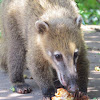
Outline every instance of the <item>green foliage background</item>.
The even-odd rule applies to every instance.
[[[75,0],[77,4],[78,8],[79,6],[80,13],[82,16],[85,24],[89,24],[100,25],[100,0]],[[2,1],[3,0],[0,0],[0,4]],[[98,3],[98,1],[99,1],[99,2]]]
[[[2,1],[3,0],[0,0],[0,4]]]
[[[82,16],[85,23],[88,24],[100,25],[100,0],[75,0],[79,8],[80,12],[80,13]]]

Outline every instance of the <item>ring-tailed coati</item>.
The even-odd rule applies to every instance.
[[[88,60],[86,56],[86,51],[84,41],[81,30],[80,25],[81,27],[81,21],[82,21],[81,17],[78,13],[78,10],[74,1],[75,0],[3,0],[2,5],[2,19],[4,36],[5,40],[5,44],[7,45],[7,56],[6,54],[7,59],[6,63],[9,71],[10,79],[12,83],[16,89],[16,93],[20,91],[22,93],[27,93],[31,91],[30,87],[26,84],[25,83],[23,77],[23,68],[26,64],[30,71],[34,80],[36,81],[42,91],[44,97],[51,97],[55,92],[55,84],[54,84],[57,79],[59,79],[60,80],[56,82],[57,84],[56,85],[60,82],[67,90],[72,91],[79,90],[86,93],[87,92],[88,74]]]

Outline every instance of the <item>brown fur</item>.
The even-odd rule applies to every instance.
[[[9,70],[10,78],[13,84],[24,83],[23,74],[23,66],[24,68],[26,61],[27,63],[27,67],[29,67],[33,77],[42,90],[43,94],[48,95],[44,92],[50,91],[48,92],[53,91],[54,85],[53,81],[54,75],[52,69],[52,67],[54,64],[50,58],[48,57],[47,52],[48,50],[55,51],[57,50],[61,52],[66,56],[73,55],[74,50],[77,48],[79,49],[79,57],[77,63],[77,71],[79,79],[78,84],[79,82],[79,87],[81,91],[85,92],[87,91],[88,75],[88,61],[86,57],[86,51],[84,43],[84,40],[81,33],[80,25],[81,21],[77,26],[76,20],[79,16],[77,8],[73,0],[3,0],[2,6],[3,11],[2,18],[3,24],[3,28],[5,35],[5,43],[7,46],[7,65]],[[43,27],[43,24],[42,24],[38,26],[35,25],[36,20],[40,20],[45,23]],[[70,61],[68,62],[69,66],[73,63]]]
[[[7,58],[6,54],[7,56],[6,52],[7,54],[7,46],[5,42],[5,34],[1,34],[2,39],[1,37],[0,40],[0,67],[6,71],[7,71],[7,59],[5,58]],[[4,32],[3,27],[2,20],[1,19],[2,15],[1,10],[2,12],[1,8],[1,4],[0,7],[0,32],[2,29],[2,33],[4,33],[3,30]]]

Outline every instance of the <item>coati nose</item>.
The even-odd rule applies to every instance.
[[[77,85],[74,85],[72,84],[68,86],[67,89],[68,91],[73,92],[80,90],[79,89]]]

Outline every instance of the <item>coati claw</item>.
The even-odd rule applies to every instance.
[[[13,91],[21,94],[26,94],[31,92],[32,90],[29,85],[24,83],[25,84],[19,85],[15,85],[14,87],[15,91]]]
[[[80,92],[76,91],[78,92],[74,93],[74,100],[88,100],[88,96],[86,95],[85,94],[85,93]]]

